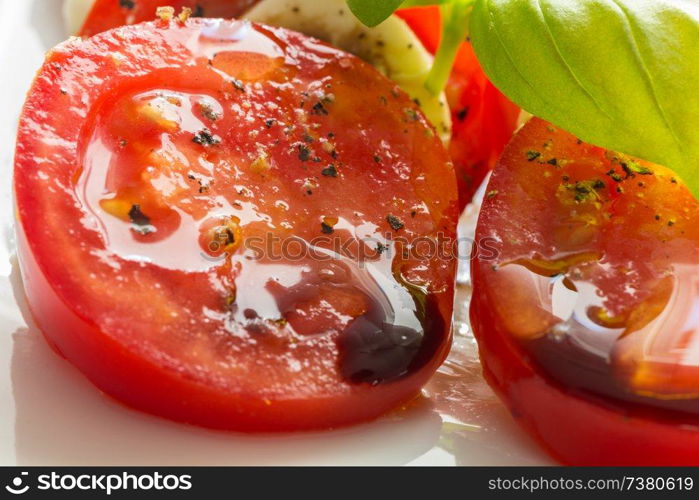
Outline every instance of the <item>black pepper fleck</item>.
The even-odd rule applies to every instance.
[[[324,105],[321,101],[319,101],[312,107],[311,111],[313,114],[320,115],[328,115],[328,112]]]
[[[606,174],[616,182],[620,182],[623,180],[621,176],[613,169],[609,170]]]
[[[308,161],[310,158],[311,151],[310,150],[305,144],[299,144],[298,147],[298,158],[302,161]]]
[[[322,176],[333,177],[337,177],[338,173],[336,168],[334,164],[330,164],[321,171]]]
[[[456,117],[459,122],[463,122],[467,117],[469,113],[469,109],[470,108],[466,107],[456,112]]]
[[[220,144],[221,140],[218,136],[213,135],[208,129],[202,129],[194,135],[192,141],[197,144],[204,146],[208,146]]]
[[[412,121],[416,121],[420,118],[416,110],[411,108],[404,108],[404,112],[407,117]]]
[[[405,226],[404,225],[403,221],[399,218],[393,215],[389,214],[386,218],[387,221],[390,226],[393,230],[397,231],[403,228]]]
[[[529,162],[532,162],[541,156],[541,153],[539,152],[530,150],[526,152],[526,157]]]
[[[221,118],[221,115],[215,111],[211,105],[205,102],[200,103],[200,108],[203,116],[211,121],[215,121]]]

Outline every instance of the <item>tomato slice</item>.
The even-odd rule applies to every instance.
[[[518,107],[511,102],[488,80],[479,63],[470,43],[466,42],[461,45],[446,89],[446,93],[452,115],[452,139],[450,145],[450,153],[455,165],[461,210],[468,204],[488,173],[493,167],[516,128],[520,111]],[[435,53],[439,45],[441,36],[441,21],[438,6],[429,6],[403,9],[397,11],[397,15],[404,19],[429,51]]]
[[[27,98],[19,130],[14,179],[19,221],[19,251],[28,301],[48,341],[102,390],[129,405],[168,418],[211,427],[250,431],[325,428],[371,419],[414,398],[448,353],[456,258],[448,252],[412,251],[418,241],[436,245],[453,241],[458,213],[455,180],[447,152],[411,99],[369,65],[348,54],[297,33],[235,21],[191,19],[185,23],[160,21],[115,29],[87,39],[73,39],[51,50]]]
[[[96,0],[87,17],[80,32],[80,36],[91,36],[116,27],[150,21],[155,18],[157,8],[163,6],[172,6],[176,12],[180,12],[182,8],[191,8],[193,17],[230,18],[237,17],[260,0]]]
[[[476,237],[482,249],[472,266],[474,287],[471,317],[487,378],[521,424],[564,463],[586,465],[630,465],[699,464],[699,362],[695,351],[699,334],[699,204],[668,169],[585,144],[569,134],[541,120],[533,119],[519,132],[507,148],[493,174],[479,220]]]

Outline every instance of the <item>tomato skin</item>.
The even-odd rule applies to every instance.
[[[178,14],[185,7],[192,9],[193,15],[197,17],[208,17],[235,18],[244,12],[259,0],[172,0],[133,0],[132,6],[121,6],[119,0],[96,0],[87,17],[79,34],[81,36],[91,36],[116,27],[154,20],[156,16],[156,8],[162,6],[172,6]]]
[[[450,146],[450,152],[456,169],[460,206],[462,210],[471,200],[476,191],[497,161],[503,149],[516,129],[520,110],[501,93],[487,78],[480,66],[470,43],[463,43],[458,53],[446,90],[447,97],[452,113],[452,140]],[[430,52],[435,53],[438,47],[441,36],[441,24],[438,6],[403,8],[395,13],[406,21]]]
[[[178,421],[220,429],[247,431],[282,431],[338,427],[372,419],[415,398],[448,353],[450,333],[445,323],[429,357],[402,377],[376,385],[346,382],[337,372],[334,359],[324,359],[329,347],[320,344],[309,362],[319,375],[301,372],[297,381],[280,376],[281,383],[273,387],[259,373],[278,373],[283,366],[258,366],[244,377],[226,379],[226,357],[207,367],[205,361],[227,346],[205,337],[211,322],[198,317],[200,332],[168,314],[195,307],[216,308],[215,293],[208,284],[219,270],[203,273],[173,271],[132,261],[120,261],[119,270],[106,265],[94,254],[105,249],[103,239],[85,219],[85,213],[73,195],[77,167],[84,153],[98,105],[110,106],[122,88],[137,85],[157,69],[170,72],[188,62],[186,78],[195,73],[197,85],[215,78],[204,57],[194,65],[183,47],[199,35],[203,25],[228,26],[224,21],[192,20],[186,23],[152,23],[114,30],[87,40],[73,40],[51,51],[29,94],[20,125],[15,164],[15,192],[19,221],[17,228],[18,250],[28,302],[39,326],[50,344],[106,393],[135,408]],[[456,224],[456,191],[446,152],[419,113],[410,121],[401,114],[385,113],[384,119],[405,119],[405,130],[415,132],[417,149],[386,150],[399,155],[425,152],[424,159],[415,160],[415,196],[425,204],[412,220],[405,219],[403,235],[423,224],[432,224],[453,238]],[[372,88],[382,88],[389,96],[394,87],[366,64],[326,46],[316,45],[316,60],[326,56],[331,63],[369,77],[355,80]],[[442,262],[431,279],[436,286],[434,315],[445,318],[451,317],[455,260]],[[355,172],[360,179],[382,172],[362,143],[348,139],[335,129],[340,158],[352,146],[372,161],[351,163],[373,167],[373,171]],[[259,30],[276,43],[298,43],[306,38],[283,31]],[[175,358],[177,343],[191,338],[205,341],[185,351],[181,360]],[[355,175],[350,167],[340,168],[337,176],[322,180],[327,183]],[[402,110],[412,102],[406,95],[395,92],[395,107]],[[207,151],[207,146],[195,142],[190,134],[182,139],[182,145]],[[333,197],[348,198],[340,189],[327,195],[329,205],[339,206]],[[272,339],[266,346],[269,357],[284,347]],[[311,234],[321,234],[320,220],[301,229]],[[329,112],[309,116],[317,121],[341,119]],[[314,221],[311,210],[321,199],[298,206]],[[163,84],[155,78],[142,83],[147,92]],[[226,81],[226,93],[248,96]],[[352,89],[343,83],[336,96],[351,95]],[[201,350],[204,354],[195,365],[185,362]],[[438,168],[440,175],[423,175],[422,168]],[[344,310],[358,309],[341,293],[337,301],[350,302]],[[379,194],[391,188],[391,183],[374,187]],[[376,222],[386,225],[385,212],[378,213]],[[325,319],[321,317],[303,326],[310,329]],[[371,197],[374,193],[356,192],[354,198]],[[426,273],[411,270],[406,280]],[[299,192],[293,197],[308,200],[309,194]],[[280,169],[281,174],[291,175],[295,168]],[[297,348],[305,348],[301,336]],[[193,242],[199,249],[198,232]],[[402,126],[394,137],[403,136]],[[298,71],[295,78],[308,77]],[[411,182],[403,171],[403,182]],[[381,207],[383,198],[373,204]],[[263,123],[258,130],[269,130]]]
[[[534,255],[541,259],[564,252],[563,242],[576,246],[568,237],[557,241],[556,229],[572,227],[564,211],[557,211],[555,199],[542,196],[559,182],[555,177],[565,173],[573,179],[582,171],[594,171],[609,184],[600,190],[600,205],[595,209],[609,215],[601,220],[601,233],[584,238],[577,248],[601,248],[611,271],[622,268],[622,258],[632,267],[627,276],[661,277],[667,262],[697,264],[695,222],[697,213],[696,200],[661,167],[653,166],[654,174],[637,175],[617,182],[612,180],[609,169],[615,165],[604,150],[576,142],[575,138],[538,119],[532,119],[515,137],[506,150],[492,177],[477,229],[476,239],[493,238],[500,245],[495,258],[475,259],[472,264],[473,292],[470,314],[473,331],[477,338],[485,377],[522,427],[533,436],[558,460],[569,465],[699,465],[699,424],[695,416],[666,410],[659,406],[663,400],[647,403],[637,397],[632,404],[624,400],[633,390],[636,379],[618,379],[624,372],[612,372],[603,379],[608,386],[622,384],[624,390],[615,397],[595,392],[596,388],[588,382],[584,363],[569,367],[572,374],[579,373],[576,387],[555,376],[550,359],[539,357],[528,339],[550,329],[548,312],[535,306],[539,299],[521,282],[514,282],[500,276],[509,265]],[[608,307],[635,310],[643,305],[644,281],[633,282],[616,278],[607,282],[604,274],[595,277]],[[567,206],[570,211],[585,211],[584,202]],[[673,378],[692,377],[691,367],[683,376],[678,366]],[[637,287],[638,295],[623,296],[631,286]],[[548,163],[550,154],[558,154],[555,168]],[[674,380],[664,380],[665,387],[673,387]],[[629,339],[638,332],[630,331],[623,338]],[[562,363],[573,364],[569,358]]]

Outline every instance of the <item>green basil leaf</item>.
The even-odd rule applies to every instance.
[[[404,0],[347,0],[347,4],[354,15],[365,25],[371,27],[378,25],[385,20],[402,4]]]
[[[410,7],[428,6],[437,5],[441,5],[449,3],[456,1],[461,1],[459,0],[405,0],[400,6],[401,8]]]
[[[365,25],[371,27],[378,25],[385,20],[399,8],[438,5],[446,4],[457,0],[347,0],[347,4],[355,16]]]
[[[695,195],[699,195],[699,52],[699,3],[695,0],[478,0],[471,18],[471,38],[480,62],[490,79],[511,99],[529,112],[548,120],[588,142],[610,149],[640,157],[672,168],[683,178]]]

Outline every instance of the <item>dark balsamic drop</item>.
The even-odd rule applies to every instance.
[[[374,307],[365,315],[355,319],[342,334],[339,340],[341,375],[354,383],[366,383],[374,385],[391,381],[406,376],[422,367],[431,359],[446,333],[444,321],[432,296],[428,295],[420,300],[415,297],[416,309],[414,313],[422,328],[396,325],[387,321],[393,316],[393,311],[388,311],[381,307],[379,301],[374,301]]]
[[[354,320],[343,333],[340,345],[343,355],[341,359],[341,370],[343,377],[355,383],[368,383],[373,385],[399,377],[407,372],[411,362],[415,357],[419,350],[423,340],[423,332],[408,327],[398,326],[383,322],[379,324],[374,323],[365,315]]]
[[[653,416],[653,408],[661,408],[667,412],[666,417],[685,421],[688,415],[699,415],[699,398],[695,397],[663,399],[630,391],[619,381],[608,359],[595,353],[581,349],[580,344],[572,341],[569,336],[559,340],[550,334],[527,343],[527,350],[538,363],[547,376],[563,384],[571,390],[594,395],[598,398],[609,398],[607,404],[613,405],[617,401],[624,401],[638,412]]]
[[[258,319],[259,317],[258,313],[254,310],[248,308],[243,311],[243,314],[246,319],[251,320]]]
[[[339,370],[342,377],[352,383],[377,385],[398,379],[417,371],[432,359],[448,332],[444,319],[434,296],[417,290],[411,290],[397,283],[389,290],[380,288],[376,282],[367,286],[368,280],[360,280],[345,266],[337,265],[332,280],[315,272],[305,273],[302,281],[291,287],[281,287],[275,282],[268,283],[268,289],[274,296],[280,313],[284,319],[300,304],[311,301],[331,288],[350,289],[363,295],[367,306],[366,313],[353,319],[338,336]],[[330,332],[313,332],[319,334]]]

